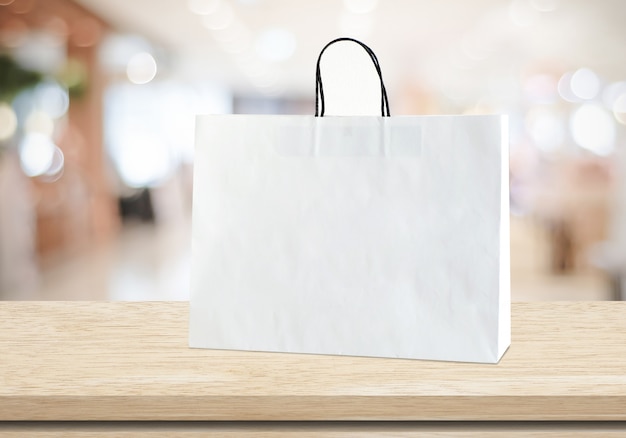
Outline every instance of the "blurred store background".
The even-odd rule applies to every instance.
[[[314,2],[275,0],[0,0],[0,299],[77,300],[187,300],[189,291],[190,225],[194,115],[198,113],[246,113],[313,114],[314,62],[323,44],[339,36],[352,36],[367,42],[378,55],[384,71],[393,115],[507,113],[511,120],[512,300],[619,300],[626,274],[626,4],[624,0],[320,0]]]

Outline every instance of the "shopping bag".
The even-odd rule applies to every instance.
[[[506,117],[498,115],[389,117],[389,105],[377,58],[368,47],[357,41],[369,53],[381,79],[381,116],[326,117],[318,58],[316,116],[230,115],[199,115],[196,120],[196,147],[194,174],[190,347],[497,363],[510,344],[509,228],[508,195],[508,139]]]

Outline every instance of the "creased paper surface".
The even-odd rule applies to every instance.
[[[496,363],[510,343],[510,323],[505,311],[511,305],[508,278],[508,200],[502,195],[508,186],[508,147],[504,134],[507,122],[504,116],[363,117],[249,116],[198,116],[194,177],[192,291],[190,310],[190,347],[430,359]]]

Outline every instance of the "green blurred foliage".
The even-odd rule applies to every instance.
[[[0,101],[9,102],[21,91],[34,86],[43,80],[43,76],[37,72],[25,69],[15,62],[12,58],[5,54],[0,54]]]

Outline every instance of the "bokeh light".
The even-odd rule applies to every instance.
[[[198,15],[206,15],[210,14],[216,10],[220,4],[220,0],[188,0],[188,7],[191,12]]]
[[[9,139],[15,134],[17,127],[17,118],[15,112],[11,106],[6,103],[0,103],[0,141],[4,141]]]
[[[135,84],[146,84],[153,80],[157,72],[157,65],[155,59],[150,53],[145,52],[141,52],[134,55],[129,61],[127,67],[127,76],[130,81]]]
[[[53,163],[56,145],[52,142],[48,136],[38,133],[28,133],[23,138],[21,142],[19,151],[21,167],[26,175],[32,177],[38,176],[47,173]]]
[[[626,81],[621,81],[619,82],[612,83],[605,87],[602,94],[602,100],[606,107],[612,110],[616,101],[624,94],[626,94]]]
[[[570,127],[573,139],[579,146],[596,154],[602,156],[608,155],[614,150],[615,134],[615,124],[609,113],[600,105],[591,103],[583,105],[575,111],[570,120]]]
[[[209,30],[218,30],[225,29],[233,23],[235,19],[234,13],[231,6],[224,2],[220,2],[211,12],[203,16],[202,20],[202,24]]]
[[[154,185],[161,181],[169,173],[172,164],[166,144],[158,137],[149,133],[145,132],[140,134],[134,134],[126,138],[120,149],[122,151],[116,158],[117,163],[120,174],[124,181],[131,187],[146,187]]]
[[[50,116],[45,112],[40,110],[36,110],[31,112],[26,120],[25,127],[25,131],[29,133],[38,133],[50,138],[54,131],[54,122]]]
[[[368,14],[359,14],[345,13],[340,16],[339,28],[340,28],[342,34],[363,39],[368,37],[372,32],[374,24],[374,20],[372,16]]]
[[[571,87],[571,81],[574,74],[573,72],[567,72],[561,77],[558,83],[557,89],[559,94],[563,100],[573,103],[575,102],[579,102],[580,100],[576,94],[573,91]]]
[[[626,92],[618,97],[615,101],[613,105],[613,112],[616,119],[622,124],[626,124]]]
[[[530,136],[533,141],[538,148],[546,152],[552,152],[558,149],[563,144],[565,133],[563,119],[553,112],[545,108],[538,107],[529,111],[526,120],[526,126]]]
[[[597,75],[591,70],[587,68],[581,68],[572,74],[570,81],[570,88],[574,95],[581,99],[588,100],[595,98],[598,94],[600,90],[600,81]]]
[[[554,11],[558,8],[559,4],[559,0],[530,0],[530,5],[538,11],[543,12],[550,12]]]
[[[96,242],[115,242],[142,227],[136,220],[148,222],[153,236],[190,226],[196,114],[314,114],[315,62],[323,45],[339,36],[353,37],[371,46],[379,57],[393,116],[503,114],[509,119],[512,278],[515,292],[540,286],[534,296],[517,295],[517,300],[535,299],[560,281],[558,295],[546,293],[546,299],[604,299],[609,295],[576,296],[575,283],[590,290],[587,274],[608,279],[608,273],[589,263],[587,255],[602,239],[626,249],[626,228],[622,227],[619,242],[612,230],[626,223],[626,200],[623,187],[626,152],[626,63],[620,61],[626,28],[620,20],[626,11],[626,1],[508,0],[477,0],[436,2],[363,0],[334,0],[330,2],[287,2],[280,0],[78,1],[0,0],[0,68],[0,134],[1,215],[23,214],[28,220],[0,221],[0,248],[10,247],[1,225],[28,223],[33,249],[17,248],[32,261],[87,248],[98,250]],[[345,50],[328,51],[324,66],[327,114],[379,114],[380,85],[373,64],[359,46],[346,44]],[[2,263],[8,259],[0,257],[0,295],[7,291]],[[152,271],[143,274],[156,279],[145,296],[164,285]],[[26,80],[12,82],[6,72],[13,68]],[[554,271],[573,275],[551,278],[550,283],[540,283]],[[105,291],[95,299],[125,296],[118,289],[113,296]],[[70,292],[84,287],[54,287]],[[48,293],[36,298],[53,299]]]
[[[67,113],[69,106],[69,96],[67,90],[55,82],[46,82],[37,86],[34,97],[37,108],[49,115],[51,118],[56,119],[61,117]]]
[[[528,27],[533,25],[537,19],[536,14],[537,11],[533,8],[528,0],[512,0],[509,5],[509,18],[516,26],[521,27]]]
[[[524,83],[524,90],[529,100],[534,103],[545,104],[555,102],[557,95],[557,82],[553,76],[546,74],[537,74],[529,77]]]
[[[64,168],[64,154],[58,146],[55,146],[52,159],[49,166],[47,170],[44,174],[47,178],[47,182],[52,182],[60,177]]]
[[[373,12],[376,8],[378,4],[378,0],[344,0],[344,5],[347,10],[351,13],[356,14],[365,14]]]
[[[281,28],[272,28],[261,33],[256,40],[255,48],[258,55],[263,59],[270,61],[283,61],[291,57],[295,51],[296,47],[296,39],[292,32]]]

